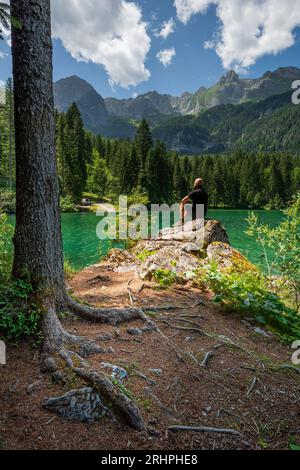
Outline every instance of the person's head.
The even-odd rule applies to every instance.
[[[197,178],[194,183],[194,188],[197,189],[203,186],[203,179],[201,178]]]

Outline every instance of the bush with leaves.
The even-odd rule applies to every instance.
[[[253,213],[249,216],[248,221],[249,227],[247,231],[248,235],[252,236],[261,247],[263,251],[268,271],[269,279],[272,275],[281,274],[283,281],[288,281],[294,302],[295,307],[300,313],[300,192],[293,199],[288,208],[282,211],[284,215],[283,221],[277,227],[273,228],[267,225],[259,224],[258,217]],[[268,248],[272,249],[276,255],[273,261],[270,260],[268,254]]]
[[[162,287],[167,287],[171,286],[177,282],[179,281],[179,279],[176,273],[168,269],[163,269],[159,268],[157,269],[156,269],[153,276],[155,281]]]
[[[71,197],[72,196],[67,195],[66,196],[62,196],[60,199],[60,204],[61,212],[65,213],[69,213],[78,212],[77,206],[76,205],[73,201]]]
[[[39,346],[42,341],[42,337],[39,324],[40,320],[40,313],[38,308],[30,300],[32,292],[30,284],[20,281],[9,281],[0,285],[0,334],[3,339],[8,342],[15,345],[25,338],[32,338],[34,346]]]
[[[271,327],[274,331],[278,332],[283,340],[289,344],[294,340],[300,338],[300,316],[293,310],[284,305],[278,296],[269,290],[267,281],[264,275],[255,271],[245,271],[244,273],[233,271],[224,271],[220,270],[217,264],[213,263],[204,267],[204,281],[207,287],[215,293],[214,301],[230,311],[235,311],[242,314],[252,315],[258,323]]]
[[[25,282],[10,279],[12,264],[12,257],[13,251],[12,244],[13,228],[8,222],[7,214],[0,212],[0,337],[9,343],[16,344],[21,340],[30,337],[33,341],[35,346],[41,345],[41,335],[39,325],[40,314],[38,307],[31,301],[32,291],[30,285]]]
[[[16,196],[14,191],[4,190],[0,190],[0,210],[2,210],[7,213],[12,214],[14,214],[16,209]]]
[[[8,278],[10,273],[12,262],[12,244],[13,228],[8,222],[8,218],[6,214],[0,211],[0,280],[4,281],[3,280]]]

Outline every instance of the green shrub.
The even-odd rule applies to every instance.
[[[138,259],[143,262],[147,260],[150,257],[156,254],[157,254],[157,252],[156,250],[152,251],[145,249],[144,250],[140,252],[137,256]]]
[[[259,224],[258,218],[254,213],[249,216],[248,221],[249,229],[248,227],[247,234],[253,237],[263,250],[269,278],[273,275],[280,273],[283,279],[288,281],[288,283],[295,308],[300,312],[300,192],[293,199],[288,208],[282,211],[284,216],[283,221],[275,228],[263,224]],[[272,262],[269,258],[267,248],[271,248],[276,255]]]
[[[172,271],[171,270],[159,268],[155,270],[154,274],[154,278],[157,283],[161,286],[163,287],[167,287],[171,286],[177,282],[178,278],[177,274]]]
[[[77,206],[76,205],[73,201],[71,197],[68,195],[66,196],[62,196],[60,199],[60,204],[61,212],[67,213],[70,212],[78,212]]]
[[[13,252],[12,245],[13,227],[8,224],[8,219],[6,214],[0,212],[0,336],[6,341],[16,345],[21,340],[29,337],[33,339],[33,345],[38,346],[42,339],[39,326],[40,313],[34,304],[30,300],[32,289],[30,285],[22,281],[11,280],[10,276],[12,265],[12,258]]]
[[[30,302],[30,297],[33,290],[29,284],[19,281],[11,281],[1,284],[0,285],[0,331],[3,339],[8,342],[14,344],[18,344],[22,339],[31,338],[35,346],[39,346],[42,340],[39,323],[40,321],[40,313],[38,308]]]
[[[283,340],[289,343],[300,337],[300,317],[297,312],[285,306],[278,296],[269,290],[266,278],[260,272],[226,272],[219,270],[217,264],[212,264],[205,267],[205,272],[204,281],[207,287],[215,293],[214,301],[220,304],[227,309],[254,316],[257,322],[272,327],[275,331],[279,333]]]
[[[9,275],[11,270],[13,249],[12,246],[13,228],[8,222],[8,218],[6,214],[0,211],[0,281],[6,279]]]
[[[76,270],[69,260],[65,260],[64,263],[64,269],[65,277],[67,278],[71,278],[75,275],[77,271]]]
[[[11,214],[15,213],[16,207],[16,197],[15,192],[7,190],[3,191],[4,190],[0,190],[0,210],[2,210],[7,213]]]

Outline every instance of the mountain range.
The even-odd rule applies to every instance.
[[[69,77],[58,81],[54,85],[55,104],[57,109],[64,112],[75,102],[81,112],[85,127],[92,132],[111,138],[132,138],[141,119],[147,119],[152,129],[154,137],[163,140],[169,149],[186,154],[226,151],[236,146],[250,148],[252,142],[266,150],[272,150],[279,137],[278,147],[282,148],[286,144],[294,146],[294,138],[292,143],[285,136],[286,132],[291,139],[291,125],[287,130],[287,122],[291,123],[289,117],[300,119],[300,107],[291,103],[292,82],[300,78],[300,69],[295,67],[288,67],[265,73],[262,77],[254,79],[240,78],[234,71],[230,71],[213,86],[209,88],[202,87],[195,93],[183,93],[179,98],[153,91],[128,99],[104,98],[86,81],[76,76]],[[276,134],[277,124],[282,120],[283,129]],[[261,134],[264,128],[267,135]],[[261,135],[261,142],[256,136]]]

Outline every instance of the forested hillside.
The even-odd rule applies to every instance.
[[[246,103],[238,105],[223,105],[212,108],[196,116],[182,116],[173,118],[157,127],[153,130],[154,137],[163,140],[169,149],[182,153],[194,154],[212,152],[210,153],[226,152],[238,149],[255,151],[259,150],[269,152],[284,151],[299,152],[299,134],[296,126],[300,116],[300,107],[292,104],[290,92],[283,94],[270,97],[263,101],[256,103]]]
[[[260,117],[260,126],[250,125],[241,142],[249,151],[235,150],[226,154],[191,156],[180,156],[175,152],[167,151],[164,140],[168,143],[169,131],[162,135],[162,142],[152,137],[149,126],[146,121],[142,121],[133,140],[113,140],[94,135],[84,129],[82,117],[76,105],[72,105],[66,113],[56,113],[56,148],[62,204],[63,210],[73,210],[81,200],[84,193],[91,193],[98,199],[116,200],[120,194],[130,195],[135,199],[157,203],[167,202],[174,203],[190,192],[195,178],[199,176],[203,177],[210,196],[210,206],[227,207],[255,208],[262,207],[279,208],[288,201],[300,188],[300,157],[297,153],[297,142],[290,138],[290,142],[295,146],[295,152],[287,152],[283,130],[281,142],[277,136],[285,126],[290,134],[296,133],[298,106],[284,106],[289,99],[289,95],[281,95],[275,100],[270,98],[264,102],[254,105],[227,106],[211,109],[197,118],[187,117],[173,119],[173,126],[185,123],[182,139],[187,138],[189,129],[193,130],[195,123],[199,124],[197,138],[206,139],[209,127],[214,126],[216,130],[215,138],[226,141],[235,139],[247,120],[278,109],[272,116],[274,124],[271,132],[266,133],[268,117]],[[7,99],[0,113],[0,181],[1,189],[0,204],[10,210],[14,209],[14,192],[8,190],[14,186],[14,152],[13,125],[11,99]],[[281,144],[281,152],[276,152],[277,146],[274,142]],[[271,152],[263,152],[264,145],[270,148]],[[256,142],[251,133],[258,135]],[[229,132],[233,127],[237,133]],[[7,92],[9,97],[9,82]]]
[[[153,91],[129,99],[103,98],[89,83],[75,76],[60,80],[54,84],[55,107],[61,112],[66,112],[74,102],[80,111],[85,128],[96,134],[115,139],[129,138],[133,140],[138,126],[142,120],[146,119],[155,138],[164,141],[168,149],[183,154],[226,153],[241,147],[246,150],[281,151],[298,151],[298,133],[292,120],[299,118],[299,110],[294,109],[291,102],[292,82],[300,78],[300,70],[295,67],[288,67],[265,73],[262,77],[255,79],[241,79],[235,72],[231,71],[210,88],[201,87],[196,93],[184,93],[179,98]],[[256,131],[258,124],[262,126],[262,132],[257,135]]]

